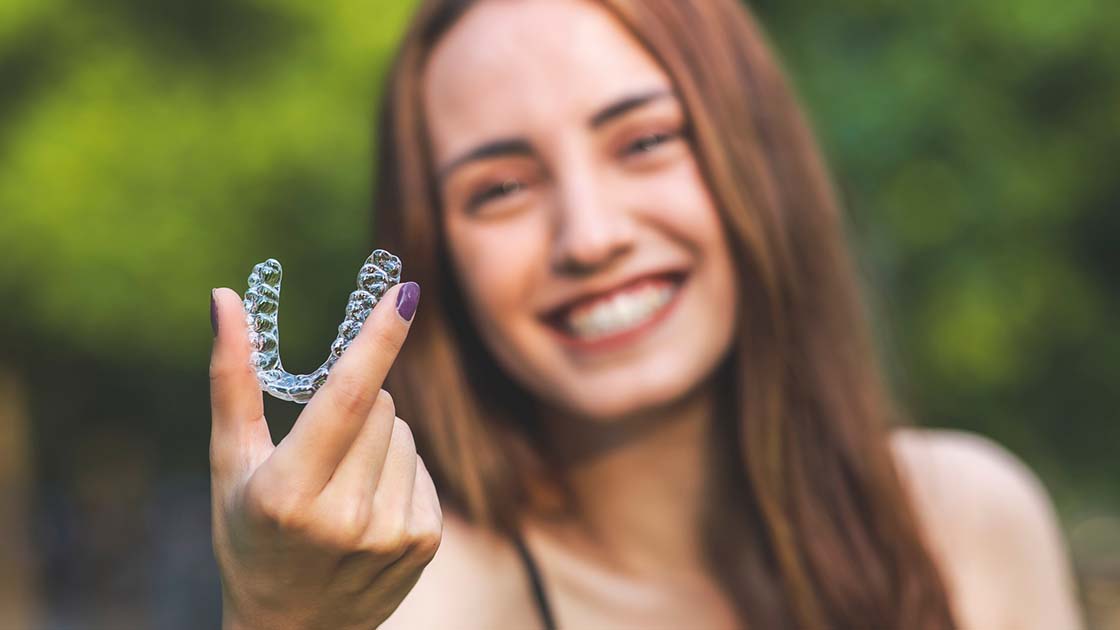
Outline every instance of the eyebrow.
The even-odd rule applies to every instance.
[[[470,162],[497,157],[517,155],[530,155],[534,152],[531,144],[524,138],[515,137],[496,140],[479,145],[447,163],[437,172],[437,180],[442,183],[449,177],[452,171]],[[624,97],[604,107],[589,118],[588,126],[592,129],[600,128],[608,122],[651,102],[673,96],[673,91],[665,89],[657,89]]]
[[[447,179],[453,170],[470,162],[489,158],[513,155],[530,155],[534,152],[528,141],[520,138],[510,138],[491,141],[478,146],[450,162],[439,170],[437,178],[441,183]]]
[[[660,99],[671,97],[673,93],[666,89],[657,89],[625,97],[603,108],[591,117],[589,125],[592,129],[599,128],[611,120],[619,117],[634,109]]]

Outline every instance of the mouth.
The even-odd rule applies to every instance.
[[[654,327],[670,313],[687,277],[687,272],[675,271],[644,276],[609,291],[573,302],[546,314],[544,319],[559,340],[566,345],[588,350],[601,350],[630,342]]]

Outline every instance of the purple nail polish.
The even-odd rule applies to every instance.
[[[212,328],[214,336],[215,338],[218,333],[218,317],[216,303],[214,296],[214,290],[211,291],[210,313]]]
[[[401,285],[397,298],[396,307],[399,315],[406,321],[411,321],[415,313],[418,303],[420,292],[420,286],[415,282],[410,281]]]

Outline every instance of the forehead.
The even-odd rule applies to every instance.
[[[609,12],[586,0],[486,0],[467,12],[437,44],[428,62],[423,82],[425,111],[436,154],[442,157],[480,141],[515,135],[524,135],[570,123],[583,124],[594,111],[625,95],[670,85],[668,78],[656,62]]]

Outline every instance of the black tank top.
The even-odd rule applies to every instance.
[[[525,565],[530,581],[531,588],[543,626],[545,630],[556,630],[556,623],[546,594],[538,567],[521,536],[514,536],[513,541]]]

